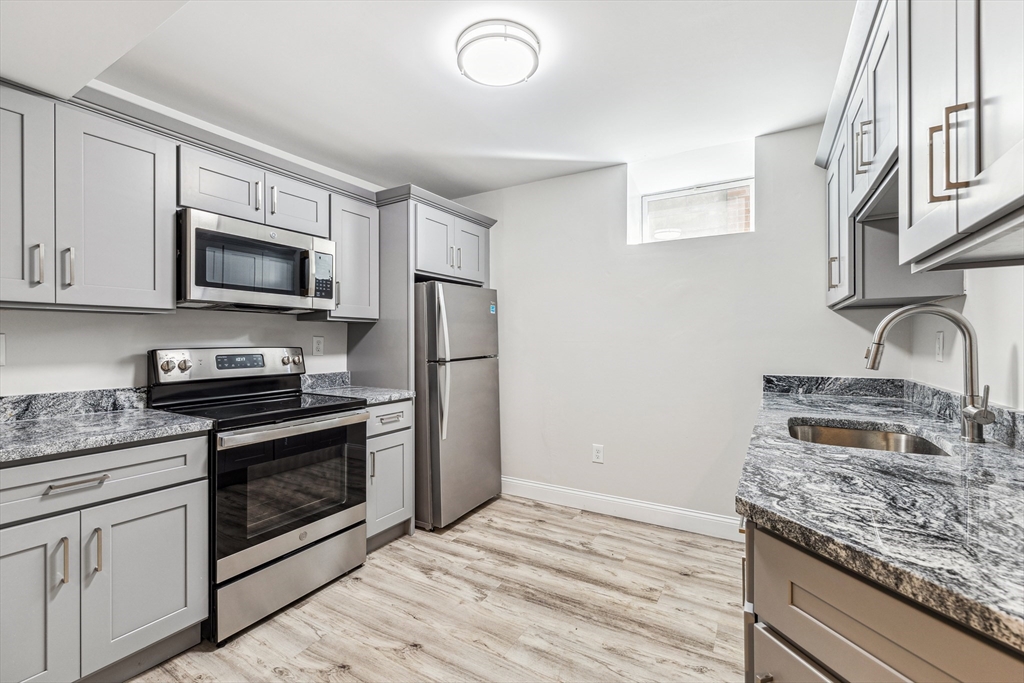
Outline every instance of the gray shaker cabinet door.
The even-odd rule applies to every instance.
[[[454,217],[437,209],[417,203],[415,207],[415,269],[422,272],[442,275],[451,277],[455,275],[453,265],[455,247],[453,243],[455,230]]]
[[[80,626],[79,512],[67,514],[0,530],[0,682],[31,682],[36,683],[73,681],[79,678]]]
[[[200,209],[223,215],[260,223],[264,223],[265,207],[264,196],[265,176],[263,170],[228,158],[183,145],[179,149],[178,180],[178,202],[180,206]]]
[[[265,188],[266,224],[273,226],[296,231],[328,239],[330,234],[329,203],[330,194],[325,190],[282,176],[267,172],[265,176]]]
[[[838,139],[827,169],[826,179],[827,239],[826,304],[832,306],[847,299],[854,294],[853,280],[855,273],[853,257],[853,233],[849,211],[849,175],[852,171],[849,161],[849,146],[845,137],[841,135]]]
[[[367,450],[370,458],[367,479],[367,535],[371,536],[411,518],[413,514],[414,478],[414,453],[413,430],[407,429],[402,431],[371,438],[367,442]]]
[[[203,620],[208,616],[208,482],[204,480],[87,509],[81,512],[82,620],[82,676],[87,675]]]
[[[488,253],[488,230],[463,219],[455,217],[455,276],[481,283],[485,282]]]
[[[54,106],[52,102],[0,85],[0,301],[54,303],[54,215],[53,162]]]
[[[338,195],[331,195],[331,238],[336,244],[336,280],[335,287],[336,309],[329,314],[332,318],[348,320],[377,320],[379,316],[379,210],[374,206]]]
[[[175,143],[134,127],[64,105],[57,105],[55,148],[56,243],[58,280],[56,303],[143,309],[174,309],[175,214]]]

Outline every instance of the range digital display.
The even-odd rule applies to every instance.
[[[256,368],[260,368],[264,367],[264,358],[262,354],[240,354],[236,355],[216,355],[216,366],[218,370],[229,369]]]

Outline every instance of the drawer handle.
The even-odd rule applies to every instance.
[[[95,531],[97,535],[97,561],[95,571],[100,573],[103,569],[103,539],[102,528],[96,528]]]
[[[756,683],[772,683],[774,680],[774,676],[770,672],[765,674],[760,674],[755,676]]]
[[[65,584],[69,583],[69,538],[65,536],[61,540],[63,547],[63,574],[62,583]]]
[[[381,416],[378,418],[381,425],[392,424],[401,421],[404,416],[404,411],[389,414]]]
[[[101,485],[110,478],[110,474],[105,474],[98,477],[60,484],[50,484],[44,493],[44,495],[48,494],[68,488],[89,484],[94,484]]]

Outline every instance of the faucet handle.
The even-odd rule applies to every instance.
[[[986,384],[983,388],[983,392],[982,397],[980,408],[983,410],[987,411],[989,400],[990,390],[990,386]]]
[[[979,425],[989,425],[995,422],[995,416],[994,412],[988,409],[990,388],[989,385],[984,385],[983,392],[979,406],[969,405],[963,409],[964,414],[967,419],[972,422]]]

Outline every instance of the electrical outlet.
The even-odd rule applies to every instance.
[[[938,362],[943,362],[944,340],[944,332],[938,331],[935,338],[935,360]]]
[[[603,445],[597,444],[592,444],[592,462],[600,464],[604,464],[604,449]]]
[[[6,366],[6,343],[5,334],[0,333],[0,366]]]
[[[325,338],[322,336],[314,336],[313,338],[312,355],[316,356],[320,356],[324,355],[324,344]]]

